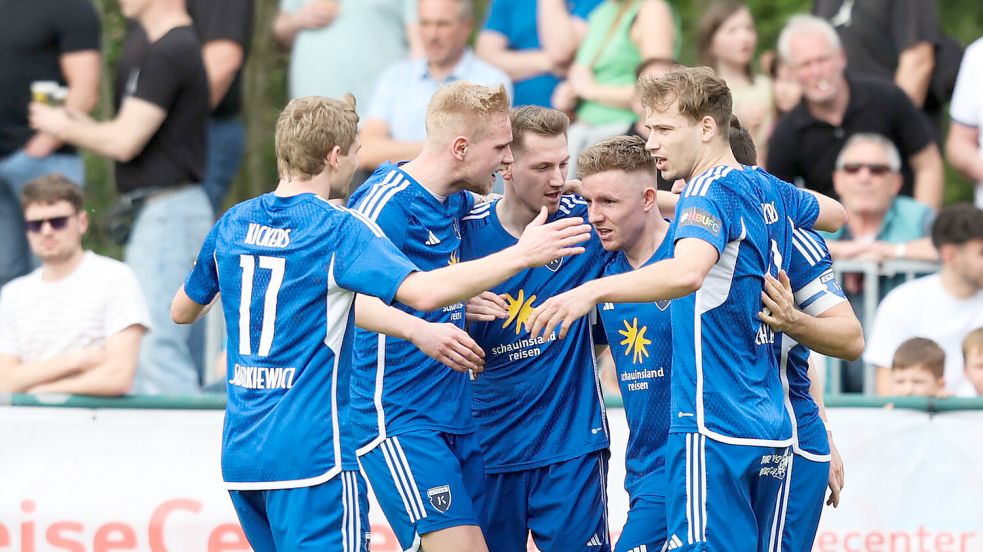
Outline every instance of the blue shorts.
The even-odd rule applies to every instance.
[[[415,549],[419,544],[421,535],[447,528],[466,525],[481,526],[481,513],[483,509],[483,464],[479,440],[475,434],[457,435],[428,430],[406,432],[388,438],[359,459],[379,503],[396,537],[403,549]]]
[[[486,523],[484,527],[489,550],[496,552],[525,552],[530,531],[537,548],[543,552],[607,552],[611,550],[607,518],[606,485],[609,451],[605,449],[569,460],[527,470],[486,475]]]
[[[244,533],[255,552],[335,550],[342,552],[366,552],[371,531],[368,516],[367,490],[365,481],[357,471],[344,471],[331,479],[316,486],[273,490],[229,490],[230,495]]]
[[[817,462],[796,454],[790,457],[786,477],[781,488],[774,520],[771,527],[767,528],[768,552],[811,552],[824,503],[829,474],[830,461]]]
[[[640,495],[631,498],[630,507],[625,525],[615,547],[615,552],[661,552],[665,544],[667,533],[667,514],[665,497],[657,495]]]
[[[790,453],[788,447],[766,447],[723,444],[696,433],[671,433],[667,445],[667,465],[668,550],[681,551],[748,552],[766,549],[768,542],[759,543],[760,528],[773,523],[778,492],[784,478]]]

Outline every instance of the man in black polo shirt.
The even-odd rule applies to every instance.
[[[209,91],[201,55],[201,45],[182,0],[120,0],[122,13],[131,20],[117,67],[115,99],[118,113],[114,119],[100,123],[73,109],[58,109],[35,103],[30,105],[31,125],[68,142],[115,160],[116,183],[120,194],[144,198],[126,243],[125,259],[137,275],[147,301],[153,329],[143,342],[134,392],[149,394],[191,393],[199,392],[199,377],[189,349],[190,328],[171,323],[169,312],[170,294],[182,284],[187,267],[191,265],[214,219],[208,200],[200,184],[204,172],[206,125],[209,113]]]
[[[27,273],[31,267],[31,256],[26,239],[20,200],[21,192],[26,183],[44,175],[58,172],[79,183],[84,183],[84,168],[82,160],[73,147],[62,143],[52,135],[32,130],[27,122],[32,83],[46,81],[68,88],[65,104],[81,111],[90,111],[97,102],[101,66],[99,17],[90,0],[0,0],[0,83],[0,164],[0,286],[12,279]]]
[[[242,72],[252,33],[254,0],[187,0],[187,8],[203,46],[202,55],[209,84],[212,112],[208,127],[207,140],[208,144],[205,177],[202,184],[216,213],[220,213],[232,181],[237,173],[244,154],[246,142],[245,129],[241,116],[242,104]]]
[[[928,122],[901,89],[889,81],[845,76],[846,59],[836,32],[826,21],[810,15],[798,15],[791,19],[779,36],[779,54],[793,69],[803,91],[803,98],[799,105],[779,121],[769,142],[767,165],[769,172],[788,181],[800,180],[805,187],[834,197],[832,175],[839,150],[851,135],[858,132],[871,132],[885,136],[894,142],[902,156],[904,181],[901,192],[937,210],[941,206],[943,177],[942,159]]]

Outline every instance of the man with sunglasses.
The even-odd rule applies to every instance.
[[[81,188],[66,177],[56,174],[39,178],[26,185],[22,195],[23,212],[31,251],[43,264],[33,272],[11,281],[0,290],[0,392],[52,392],[112,396],[126,394],[133,383],[142,336],[150,327],[147,306],[134,273],[122,263],[82,249],[82,237],[88,226],[87,213],[82,209],[83,197]]]
[[[847,141],[837,157],[833,179],[834,188],[849,216],[845,226],[829,236],[829,249],[833,259],[849,259],[882,261],[892,259],[914,259],[934,261],[939,257],[928,236],[934,216],[929,207],[908,197],[899,195],[902,183],[900,154],[892,142],[881,135],[870,133],[861,133],[853,136]]]

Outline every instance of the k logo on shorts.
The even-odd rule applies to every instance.
[[[437,510],[442,513],[446,513],[450,507],[451,503],[451,491],[449,486],[445,485],[428,489],[427,493],[431,505]]]

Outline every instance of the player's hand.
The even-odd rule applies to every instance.
[[[829,442],[831,453],[831,458],[828,483],[830,493],[826,504],[835,508],[839,506],[840,494],[845,484],[844,465],[836,447],[831,434],[829,436]]]
[[[484,352],[470,336],[454,324],[446,323],[433,323],[425,322],[420,324],[413,330],[410,341],[428,356],[434,359],[455,371],[478,373],[484,370]]]
[[[784,271],[780,271],[778,280],[769,274],[765,275],[764,289],[761,296],[764,309],[758,313],[759,319],[767,324],[776,332],[784,332],[796,326],[801,315],[795,306],[794,296],[788,276]]]
[[[508,314],[508,303],[500,296],[490,291],[486,291],[479,295],[469,300],[465,309],[465,320],[469,322],[488,322],[497,320],[507,318]]]
[[[581,317],[587,314],[594,308],[596,302],[588,283],[564,293],[551,297],[537,307],[530,316],[526,324],[533,338],[540,335],[547,336],[559,329],[558,337],[562,339],[566,336],[572,323]]]
[[[525,267],[532,268],[545,265],[558,258],[580,254],[585,251],[584,247],[576,247],[576,244],[584,242],[590,238],[591,226],[584,223],[582,219],[576,217],[564,218],[545,224],[548,214],[548,209],[544,206],[537,217],[525,228],[516,246],[516,253]]]

